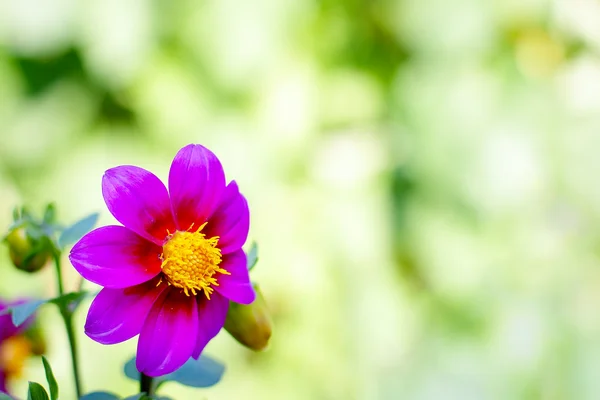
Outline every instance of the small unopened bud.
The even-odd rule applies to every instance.
[[[42,355],[46,353],[47,349],[46,341],[40,324],[36,320],[24,333],[24,336],[28,339],[31,345],[31,350],[32,354],[37,355]]]
[[[256,294],[256,299],[252,304],[246,305],[231,302],[224,327],[235,339],[243,345],[255,351],[263,350],[267,347],[272,331],[272,321],[266,303],[258,286],[255,283],[254,287]]]
[[[9,250],[9,255],[12,262],[18,269],[28,272],[35,272],[41,269],[49,260],[51,256],[51,247],[48,242],[47,238],[43,237],[36,238],[29,234],[25,226],[20,226],[12,229],[4,239],[8,246]]]

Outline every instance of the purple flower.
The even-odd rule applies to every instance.
[[[32,324],[32,318],[17,328],[12,322],[10,314],[4,314],[0,316],[0,392],[8,393],[6,385],[8,378],[20,375],[26,359],[32,354],[32,345],[31,341],[23,336],[24,331]],[[6,302],[0,299],[0,313],[10,306],[21,303],[23,301],[10,302]]]
[[[190,144],[179,151],[172,162],[168,181],[169,193],[161,181],[151,172],[135,166],[119,166],[106,171],[102,183],[102,192],[109,211],[123,226],[105,226],[88,233],[71,250],[70,259],[76,270],[86,279],[104,287],[91,304],[85,327],[86,335],[101,344],[115,344],[139,335],[137,351],[137,369],[148,376],[160,376],[174,371],[183,365],[191,356],[197,359],[207,344],[223,327],[230,301],[245,304],[251,304],[256,296],[250,281],[243,249],[249,231],[249,209],[234,180],[226,185],[223,168],[217,157],[203,146]]]

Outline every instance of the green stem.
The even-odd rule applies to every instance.
[[[77,285],[77,291],[80,292],[83,290],[83,286],[85,281],[83,277],[81,277],[80,276],[79,281]]]
[[[149,396],[151,396],[154,394],[153,385],[153,378],[142,373],[140,375],[140,391],[141,393],[145,393]]]
[[[79,399],[82,395],[81,382],[79,368],[75,333],[73,327],[72,311],[68,309],[68,306],[64,307],[60,306],[60,312],[64,322],[70,347],[71,359],[74,379],[77,396]],[[59,296],[64,296],[64,289],[61,270],[60,252],[56,251],[54,253],[54,261],[56,269],[58,285]]]
[[[74,378],[77,396],[78,399],[83,395],[82,392],[81,383],[78,360],[78,355],[76,343],[76,339],[73,327],[72,318],[72,314],[68,313],[62,313],[66,328],[69,342],[71,350],[71,359]]]
[[[64,288],[62,278],[60,252],[56,250],[53,253],[53,257],[56,270],[57,279],[59,296],[63,296],[64,294]]]

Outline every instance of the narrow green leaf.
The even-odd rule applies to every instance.
[[[256,242],[253,242],[250,249],[247,254],[247,264],[248,270],[251,270],[257,264],[258,260],[258,246]]]
[[[46,378],[49,386],[51,400],[57,400],[59,391],[57,382],[54,375],[50,365],[46,358],[42,355],[42,360],[45,371]]]
[[[43,386],[38,383],[34,382],[29,382],[29,387],[27,400],[49,400],[48,394],[47,393]]]
[[[13,210],[12,214],[13,218],[13,221],[17,221],[20,220],[21,215],[20,210],[18,207],[14,207]]]
[[[89,393],[79,398],[81,399],[78,400],[120,400],[120,397],[112,393],[101,391],[97,391],[99,392],[95,392]]]
[[[99,215],[98,213],[94,213],[78,221],[72,225],[68,227],[63,231],[58,240],[59,247],[63,248],[68,245],[76,242],[87,233],[95,226],[98,219]]]
[[[18,327],[24,323],[27,319],[33,315],[42,304],[46,303],[46,300],[42,300],[36,299],[37,300],[32,300],[16,305],[7,308],[8,312],[10,312],[12,321],[14,325]]]
[[[46,224],[53,224],[56,218],[56,207],[54,203],[49,203],[46,208],[44,213],[43,222]]]

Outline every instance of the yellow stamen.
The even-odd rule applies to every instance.
[[[208,299],[214,290],[213,286],[219,286],[214,276],[216,272],[229,275],[229,272],[219,267],[221,260],[221,250],[217,247],[219,236],[208,238],[201,231],[207,223],[205,223],[196,232],[184,231],[178,231],[168,235],[166,242],[163,246],[162,261],[162,272],[168,284],[182,289],[187,296],[195,295],[202,290]]]

